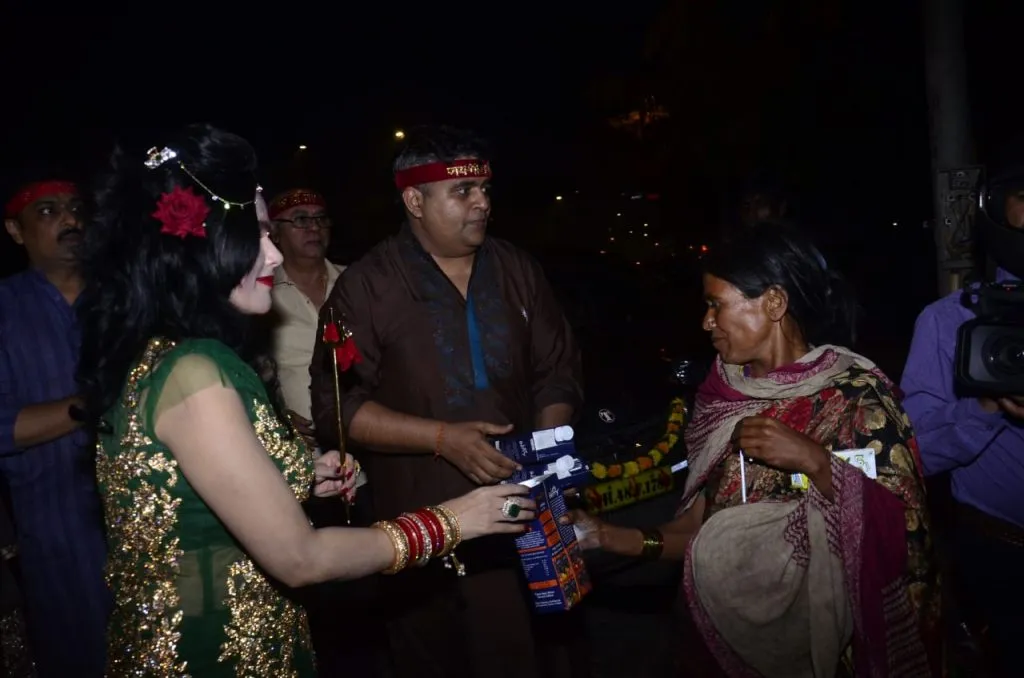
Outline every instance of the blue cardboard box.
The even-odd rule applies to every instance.
[[[492,439],[492,443],[502,454],[524,466],[553,462],[560,457],[567,455],[575,456],[574,433],[572,426],[561,426],[553,428],[536,431],[526,435],[509,436]]]
[[[522,568],[526,578],[534,611],[542,614],[566,611],[577,605],[593,589],[573,525],[559,525],[559,519],[568,512],[563,493],[563,488],[557,483],[555,474],[544,474],[529,478],[519,483],[530,488],[530,496],[537,504],[536,517],[527,524],[527,532],[515,538]]]

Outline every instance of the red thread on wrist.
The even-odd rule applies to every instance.
[[[435,442],[434,455],[434,460],[441,458],[441,447],[443,443],[446,424],[442,422],[439,426],[438,429]]]

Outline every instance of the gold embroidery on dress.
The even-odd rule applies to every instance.
[[[249,559],[242,559],[229,566],[227,583],[228,591],[226,603],[232,618],[225,628],[226,640],[222,643],[219,661],[235,660],[235,675],[241,678],[299,678],[295,664],[295,651],[298,645],[310,651],[311,645],[305,611],[283,597]]]
[[[222,645],[219,662],[235,659],[235,673],[240,678],[259,676],[293,678],[298,675],[293,665],[297,640],[303,649],[310,650],[311,644],[305,612],[278,592],[248,558],[231,564],[228,572],[226,605],[232,618],[225,628],[226,639]],[[307,500],[314,479],[314,471],[311,454],[300,436],[285,438],[286,429],[268,406],[257,399],[252,404],[255,416],[254,427],[255,433],[270,457],[281,464],[285,478],[299,502]]]
[[[110,455],[97,443],[97,474],[102,489],[111,546],[107,569],[107,582],[115,593],[116,605],[110,627],[114,632],[109,639],[108,678],[151,676],[162,678],[189,678],[187,663],[179,659],[180,626],[184,616],[177,587],[182,552],[175,532],[180,501],[167,490],[176,486],[180,471],[175,460],[158,450],[141,426],[139,383],[152,372],[153,366],[176,344],[156,338],[149,343],[139,364],[130,373],[123,401],[128,427],[118,449]],[[218,661],[235,660],[235,674],[241,677],[297,677],[295,650],[312,650],[305,611],[281,595],[248,558],[241,558],[228,567],[225,604],[231,615]],[[308,497],[314,478],[312,456],[300,437],[285,438],[286,429],[266,404],[254,399],[255,432],[270,456],[282,466],[287,483],[301,502]]]
[[[149,342],[140,362],[130,373],[123,400],[128,419],[126,432],[120,442],[120,449],[107,454],[101,444],[97,444],[97,477],[102,491],[110,549],[105,577],[115,596],[115,608],[110,625],[112,632],[108,641],[107,678],[130,676],[188,677],[187,665],[177,657],[182,616],[175,584],[181,551],[178,538],[171,535],[176,525],[179,500],[167,491],[177,483],[177,462],[158,451],[149,451],[154,442],[143,433],[139,415],[139,382],[149,374],[157,361],[174,343],[155,339]]]
[[[298,501],[302,502],[307,500],[315,477],[311,454],[300,436],[284,437],[287,430],[275,415],[272,409],[258,400],[253,400],[253,406],[256,420],[254,424],[255,433],[270,457],[280,462],[283,466],[283,473]]]
[[[5,671],[4,675],[10,678],[35,678],[37,674],[34,663],[31,658],[31,651],[28,645],[28,630],[20,610],[16,609],[5,616],[0,617],[0,669]]]

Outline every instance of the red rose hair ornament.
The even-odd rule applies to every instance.
[[[162,193],[157,203],[157,210],[151,215],[162,223],[161,233],[179,237],[183,239],[188,236],[206,238],[205,220],[211,211],[203,197],[195,194],[191,187],[183,189],[177,185],[170,193]]]

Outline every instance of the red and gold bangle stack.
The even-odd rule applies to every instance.
[[[449,556],[462,540],[461,528],[456,516],[451,510],[443,506],[434,506],[403,514],[393,521],[379,521],[373,525],[384,531],[389,537],[395,550],[395,560],[383,573],[394,574],[409,566],[424,567],[432,557],[441,558]]]

